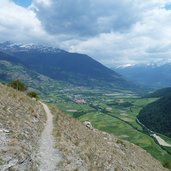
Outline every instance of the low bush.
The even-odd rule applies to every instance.
[[[13,88],[19,91],[26,91],[27,89],[27,88],[26,84],[19,80],[15,80],[11,81],[8,85]]]
[[[36,92],[32,91],[28,92],[27,94],[29,97],[38,99],[38,94]]]

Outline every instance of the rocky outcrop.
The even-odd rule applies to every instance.
[[[84,125],[88,128],[92,130],[93,128],[92,124],[90,124],[92,123],[88,121],[84,121],[83,124]]]

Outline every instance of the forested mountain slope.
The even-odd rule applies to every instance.
[[[166,95],[160,99],[144,107],[140,112],[138,116],[138,119],[146,126],[153,131],[163,134],[167,136],[171,137],[171,94],[167,94],[169,95]]]

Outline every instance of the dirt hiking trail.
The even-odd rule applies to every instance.
[[[59,154],[58,150],[54,148],[54,139],[52,134],[53,130],[53,117],[47,105],[41,102],[40,102],[42,105],[47,115],[47,119],[46,124],[41,136],[40,141],[40,145],[38,155],[38,159],[40,164],[39,166],[39,170],[42,171],[60,171],[57,167],[57,165],[61,159],[61,155]]]

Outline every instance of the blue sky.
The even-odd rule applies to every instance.
[[[32,2],[29,0],[0,0],[0,41],[9,41],[25,43],[33,43],[44,44],[57,47],[71,52],[75,52],[87,54],[95,59],[108,66],[113,66],[143,63],[158,63],[171,61],[171,0],[32,0]],[[28,6],[29,4],[29,8],[24,8]]]
[[[15,3],[21,6],[26,7],[30,5],[32,0],[13,0]]]
[[[165,9],[170,10],[171,10],[171,3],[166,3],[165,8]]]

